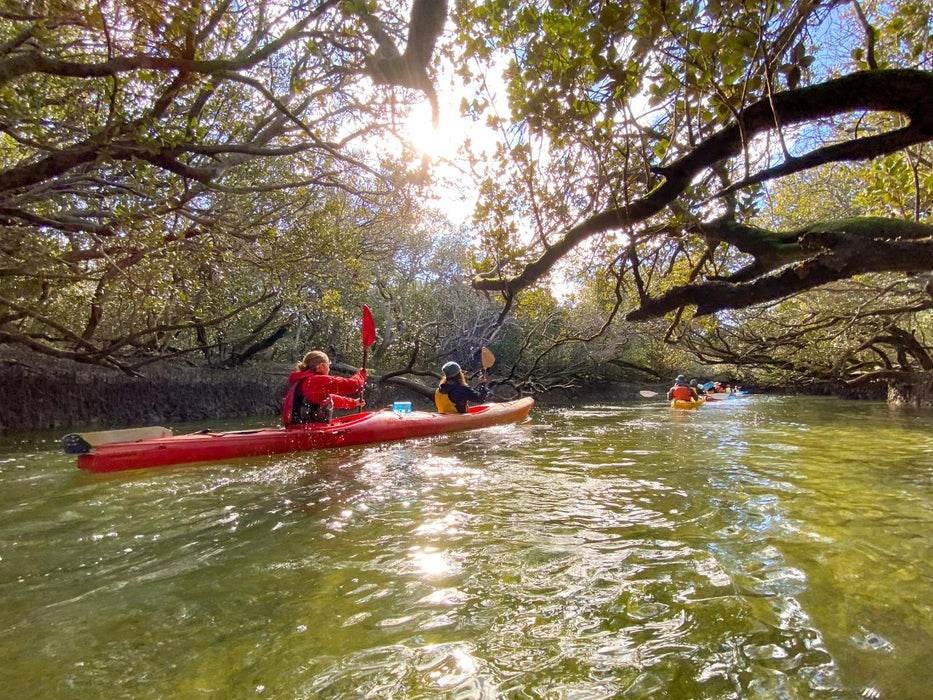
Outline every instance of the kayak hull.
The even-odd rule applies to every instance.
[[[421,412],[397,413],[388,410],[356,414],[335,419],[328,425],[308,425],[227,432],[204,432],[131,442],[122,442],[96,446],[89,453],[78,456],[78,468],[91,472],[106,472],[270,455],[387,442],[480,428],[519,421],[525,419],[534,403],[532,398],[527,397],[513,401],[472,407],[468,414],[445,414]]]
[[[741,392],[737,393],[718,393],[710,395],[704,395],[703,398],[706,402],[720,402],[738,399],[746,396],[748,392]]]
[[[696,409],[704,404],[703,398],[695,400],[681,400],[675,399],[670,402],[672,408],[679,409]]]

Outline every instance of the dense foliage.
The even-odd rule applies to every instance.
[[[386,258],[386,233],[406,212],[404,143],[390,140],[395,95],[358,80],[368,69],[375,21],[366,5],[349,3],[173,3],[145,0],[122,3],[38,1],[6,4],[0,19],[0,304],[0,342],[22,344],[42,353],[131,369],[150,358],[196,350],[232,361],[252,349],[274,344],[306,305],[332,312],[333,289],[352,297],[362,292],[361,268]]]
[[[927,144],[933,137],[930,7],[912,2],[681,0],[636,3],[491,0],[335,1],[281,3],[17,0],[0,10],[0,346],[136,372],[151,362],[173,357],[225,368],[256,359],[292,360],[312,343],[351,363],[359,362],[359,304],[372,306],[381,331],[371,359],[385,380],[425,379],[450,357],[475,368],[482,345],[496,347],[502,391],[533,391],[621,379],[662,380],[687,365],[686,346],[705,364],[723,364],[771,381],[886,381],[907,395],[930,384],[933,228],[928,224],[932,178]],[[489,151],[472,139],[463,163],[477,194],[472,225],[460,228],[433,205],[441,168],[413,149],[403,127],[414,106],[427,102],[437,125],[440,89],[462,91],[464,113],[497,139]]]
[[[748,3],[742,1],[638,3],[507,2],[460,3],[460,35],[465,51],[462,73],[478,90],[469,108],[503,130],[502,145],[487,165],[479,222],[491,252],[473,286],[512,298],[545,279],[605,275],[620,290],[619,316],[632,321],[663,317],[670,321],[668,339],[719,331],[721,325],[740,332],[748,320],[771,319],[773,303],[842,281],[849,294],[791,302],[851,321],[859,300],[866,304],[892,283],[891,308],[900,308],[907,320],[896,327],[915,338],[917,361],[878,365],[890,374],[896,364],[899,382],[919,370],[914,387],[928,390],[931,337],[913,317],[930,309],[929,271],[933,269],[933,229],[928,222],[930,163],[923,150],[933,136],[930,7],[919,3],[794,2]],[[864,358],[820,369],[799,356],[796,364],[809,379],[866,380]],[[513,121],[505,121],[487,74],[501,65]],[[808,183],[838,178],[848,181],[847,207]],[[748,366],[741,343],[726,351],[720,346],[715,353],[700,353],[704,360]],[[763,205],[779,193],[800,216],[761,216]],[[780,323],[800,326],[802,346],[816,341],[803,332],[811,319],[803,312]],[[758,347],[780,360],[776,333],[762,333]],[[869,335],[853,335],[854,348],[871,341]],[[845,164],[871,163],[855,175]]]

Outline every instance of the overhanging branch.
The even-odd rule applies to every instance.
[[[837,247],[798,264],[792,265],[775,274],[760,278],[752,282],[734,283],[723,281],[711,281],[681,286],[659,297],[643,300],[641,307],[625,316],[629,320],[644,320],[656,317],[686,306],[696,306],[696,316],[702,316],[724,309],[738,309],[778,299],[831,282],[851,277],[857,274],[895,271],[918,272],[933,269],[933,239],[914,241],[848,238],[844,241],[840,240]]]
[[[777,93],[752,105],[743,111],[736,122],[705,140],[689,153],[669,166],[652,170],[664,178],[663,182],[642,198],[627,205],[600,212],[567,231],[563,236],[515,276],[475,277],[472,284],[476,290],[501,291],[513,295],[543,278],[557,262],[583,241],[596,234],[634,225],[657,213],[676,200],[703,170],[739,153],[754,136],[774,129],[777,122],[784,127],[857,111],[897,112],[907,118],[908,126],[885,134],[827,147],[795,159],[792,164],[773,168],[771,174],[752,176],[747,183],[794,172],[820,164],[845,160],[866,159],[898,151],[909,145],[933,140],[933,111],[927,106],[933,103],[933,74],[914,70],[878,70],[859,72],[814,86]]]

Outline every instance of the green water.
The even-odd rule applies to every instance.
[[[674,411],[658,400],[535,410],[527,423],[383,446],[106,475],[86,475],[57,450],[57,435],[9,436],[0,444],[0,687],[9,698],[927,698],[933,678],[933,416],[892,412],[883,404],[754,396],[693,411]]]

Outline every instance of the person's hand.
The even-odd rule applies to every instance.
[[[364,381],[367,380],[368,376],[367,371],[364,367],[359,370],[359,373],[364,380]]]
[[[361,398],[357,399],[356,400],[356,407],[362,407],[366,405],[366,401]]]

